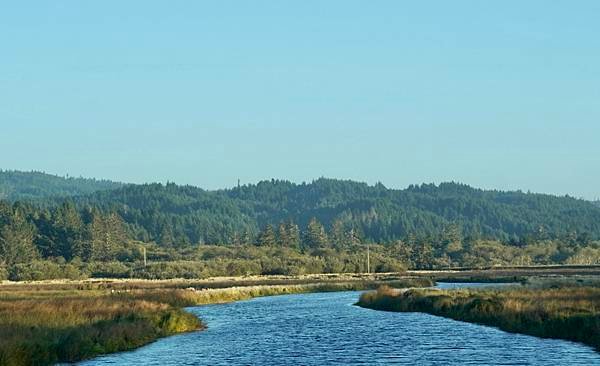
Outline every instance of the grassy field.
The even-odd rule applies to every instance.
[[[249,299],[254,297],[296,293],[375,289],[383,283],[399,287],[429,286],[433,283],[425,278],[403,278],[396,275],[380,276],[333,276],[302,278],[249,278],[243,279],[225,278],[201,281],[180,280],[164,281],[60,281],[37,283],[5,283],[0,286],[0,365],[45,365],[60,362],[73,362],[102,354],[132,349],[169,335],[202,329],[204,326],[200,320],[185,311],[184,307]]]
[[[430,278],[439,282],[524,282],[528,279],[533,277],[556,278],[566,278],[586,276],[600,277],[600,266],[594,265],[585,266],[583,265],[555,265],[551,266],[532,266],[494,267],[478,269],[476,268],[458,268],[450,270],[425,270],[407,271],[407,274],[414,276]]]
[[[102,354],[132,349],[169,335],[203,329],[202,321],[183,310],[189,306],[237,301],[260,296],[314,292],[375,289],[384,284],[388,287],[361,297],[362,305],[386,310],[421,311],[497,326],[507,330],[543,336],[555,336],[550,331],[526,322],[531,329],[524,331],[519,322],[530,318],[547,325],[550,314],[560,313],[569,319],[555,325],[557,335],[565,326],[583,332],[583,336],[570,339],[588,342],[590,314],[595,315],[595,334],[598,334],[598,320],[596,306],[599,302],[597,289],[586,289],[597,284],[594,279],[586,280],[581,276],[569,276],[569,293],[562,289],[547,293],[543,308],[531,311],[540,300],[533,289],[506,303],[511,305],[504,308],[507,298],[494,292],[413,290],[401,294],[390,288],[425,287],[433,285],[432,279],[473,282],[522,281],[532,288],[566,287],[564,278],[553,273],[554,269],[532,272],[543,276],[529,277],[523,275],[523,270],[503,269],[412,273],[408,276],[401,274],[325,274],[321,275],[224,277],[199,280],[123,280],[99,279],[79,281],[60,280],[33,282],[4,282],[0,284],[0,365],[41,365],[81,360]],[[493,310],[504,309],[502,325],[493,320]]]
[[[420,289],[400,290],[385,286],[362,295],[357,305],[377,310],[405,312],[422,312],[463,321],[498,327],[506,331],[526,334],[540,337],[564,339],[584,343],[600,351],[600,289],[596,280],[579,286],[566,285],[563,281],[553,281],[552,284],[539,282],[537,286],[530,287],[501,289],[453,290]]]

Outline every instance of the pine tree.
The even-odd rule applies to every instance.
[[[442,252],[449,255],[450,258],[455,259],[458,255],[463,249],[461,230],[457,224],[453,223],[445,227],[442,232],[441,239]]]
[[[36,234],[36,230],[35,226],[28,222],[20,211],[15,211],[8,220],[5,218],[6,223],[0,227],[0,261],[10,265],[17,263],[23,263],[28,262],[38,257],[38,254],[33,242]]]
[[[278,244],[283,247],[290,247],[290,240],[287,226],[284,222],[280,222],[279,226],[278,227]]]
[[[324,227],[316,218],[312,218],[309,222],[304,236],[304,246],[313,249],[319,248],[323,248],[327,246],[328,240],[326,232]]]
[[[417,242],[412,252],[412,261],[417,269],[431,269],[433,266],[433,248],[429,241],[425,239],[421,239],[417,241]]]
[[[353,227],[351,229],[346,232],[346,238],[345,240],[350,246],[354,246],[359,245],[362,243],[361,235],[358,230]]]
[[[273,226],[269,223],[261,233],[260,232],[259,239],[259,243],[258,241],[259,246],[274,246],[277,244],[277,240]]]
[[[248,228],[246,228],[241,239],[242,239],[242,244],[245,245],[249,245],[253,244],[253,235],[252,231]]]
[[[160,235],[158,239],[158,243],[162,246],[167,247],[173,247],[175,243],[175,239],[171,225],[167,224],[165,224],[162,228]]]
[[[238,232],[239,231],[234,231],[232,236],[231,241],[232,245],[236,246],[240,246],[242,243],[242,239]]]
[[[88,242],[85,249],[85,256],[89,258],[89,260],[104,260],[105,256],[103,250],[106,245],[107,237],[108,236],[104,219],[98,210],[93,210],[91,214],[91,221],[88,227]]]
[[[127,236],[124,224],[119,215],[115,213],[111,213],[105,216],[98,209],[92,209],[89,213],[89,222],[87,226],[86,234],[82,240],[76,242],[74,249],[74,254],[82,259],[86,261],[94,260],[101,261],[107,261],[114,260],[118,249],[123,246],[127,240]]]
[[[45,255],[58,257],[59,256],[69,260],[77,254],[73,253],[78,250],[78,247],[85,234],[85,228],[80,214],[72,201],[66,201],[56,209],[51,218],[53,227],[46,239],[45,244]]]
[[[297,224],[296,224],[291,221],[289,221],[286,225],[286,229],[289,241],[289,247],[297,249],[299,249],[301,244],[301,237],[300,230]]]
[[[332,243],[337,250],[341,249],[345,247],[348,243],[348,238],[346,235],[344,225],[341,220],[337,219],[332,223],[331,234],[331,239]]]

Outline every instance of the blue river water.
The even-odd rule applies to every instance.
[[[112,365],[312,365],[385,365],[389,364],[414,365],[600,365],[600,354],[586,346],[566,341],[545,339],[504,332],[494,328],[461,322],[419,313],[397,313],[376,311],[353,306],[361,292],[337,292],[266,297],[226,304],[193,307],[188,310],[200,317],[208,326],[206,330],[165,338],[134,351],[108,355],[80,363],[87,366]]]

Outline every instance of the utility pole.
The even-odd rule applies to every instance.
[[[370,248],[368,243],[367,246],[367,274],[370,274]]]
[[[144,245],[143,250],[143,255],[144,267],[148,266],[147,265],[147,261],[146,248]]]

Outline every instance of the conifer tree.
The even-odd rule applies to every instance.
[[[23,213],[16,211],[9,217],[4,219],[5,223],[0,228],[0,261],[10,265],[17,263],[25,263],[37,258],[38,254],[34,244],[34,238],[36,234],[36,229],[34,225],[26,221]]]
[[[264,230],[260,233],[259,238],[259,243],[258,241],[259,246],[274,246],[277,244],[277,240],[273,226],[271,224],[267,224]]]
[[[300,230],[298,226],[298,225],[291,221],[289,221],[286,225],[286,229],[289,241],[289,247],[297,249],[299,249],[301,244],[301,237]]]
[[[290,247],[290,240],[287,226],[284,222],[280,222],[279,226],[278,227],[278,244],[281,246],[286,247]]]
[[[344,225],[341,220],[337,219],[332,223],[331,234],[331,239],[332,243],[337,250],[341,249],[345,247],[348,243],[348,238],[345,232]]]
[[[304,246],[308,248],[314,249],[319,248],[323,248],[327,246],[328,240],[326,232],[324,227],[316,218],[312,218],[309,222],[306,229],[304,237]]]

